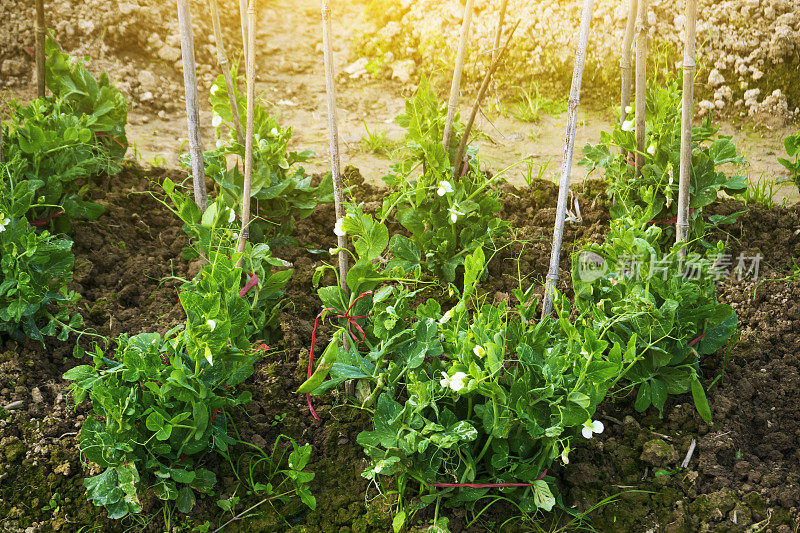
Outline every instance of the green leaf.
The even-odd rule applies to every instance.
[[[556,501],[547,483],[543,480],[536,480],[533,485],[534,501],[537,507],[546,511],[551,511],[554,506]]]
[[[695,406],[702,419],[707,423],[712,423],[712,418],[709,404],[703,387],[695,373],[692,377],[691,386],[691,391]]]
[[[188,514],[193,508],[196,502],[196,498],[193,490],[187,486],[183,486],[178,492],[176,505],[179,511],[183,513]]]

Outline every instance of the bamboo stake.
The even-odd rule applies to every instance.
[[[199,106],[196,73],[194,45],[189,0],[177,0],[178,14],[181,41],[187,118],[188,133],[195,201],[203,213],[207,207],[207,194],[205,182],[205,175],[202,140],[200,131]]]
[[[247,60],[248,35],[248,22],[247,11],[248,7],[247,0],[239,0],[239,8],[241,28],[243,48],[244,53],[245,65]]]
[[[637,22],[638,28],[636,58],[636,98],[635,121],[635,131],[637,150],[635,157],[635,176],[639,178],[644,162],[644,157],[646,137],[646,127],[645,123],[646,113],[647,61],[648,17],[648,0],[639,0]]]
[[[241,229],[237,249],[239,253],[244,252],[246,242],[249,236],[252,173],[253,169],[254,127],[255,97],[255,30],[255,0],[250,0],[247,13],[249,30],[247,35],[248,39],[247,48],[246,80],[247,86],[246,90],[247,96],[245,162],[241,218]],[[241,267],[243,260],[242,255],[237,262],[237,267]]]
[[[686,0],[686,24],[685,29],[686,37],[683,64],[683,96],[680,164],[678,210],[676,228],[676,243],[685,242],[688,236],[689,228],[689,210],[691,171],[693,106],[695,67],[696,38],[697,0]],[[685,248],[681,250],[681,254],[685,254]]]
[[[631,0],[628,16],[625,37],[623,42],[621,62],[620,61],[621,75],[621,104],[620,123],[626,121],[628,113],[625,109],[630,106],[632,78],[632,45],[634,36],[637,13],[638,0]]]
[[[4,148],[3,137],[3,133],[2,120],[0,120],[0,163],[5,163]]]
[[[576,55],[569,102],[569,107],[566,134],[566,140],[562,162],[559,193],[549,271],[547,275],[542,316],[547,317],[552,312],[554,291],[558,278],[560,256],[567,205],[575,140],[582,79],[593,7],[593,0],[585,0],[582,15],[578,47]]]
[[[224,75],[230,105],[232,111],[234,126],[239,144],[245,145],[235,92],[228,59],[225,52],[222,32],[217,4],[217,0],[212,0],[210,2],[215,41],[218,54],[217,57],[218,64]]]
[[[337,222],[345,217],[340,166],[340,161],[336,101],[333,67],[333,57],[331,37],[331,12],[328,0],[323,0],[322,5],[323,39],[324,61],[328,114],[328,122],[331,165],[334,193],[335,214]],[[346,295],[348,291],[346,280],[348,269],[348,263],[347,240],[345,236],[337,236],[337,243],[340,250],[338,256],[340,285]]]
[[[37,87],[38,97],[42,98],[46,96],[45,85],[45,48],[46,28],[45,23],[44,0],[36,0],[35,4],[36,14],[35,41],[36,66],[37,80]]]
[[[467,0],[462,23],[459,47],[457,54],[448,105],[448,110],[442,142],[446,153],[449,153],[449,148],[455,114],[458,106],[458,99],[461,79],[466,52],[473,9],[474,0]]]
[[[480,107],[483,98],[492,78],[494,73],[500,64],[500,60],[507,50],[514,33],[521,21],[518,21],[512,29],[509,35],[505,45],[499,53],[494,55],[492,63],[483,80],[479,90],[461,140],[455,162],[453,177],[455,179],[461,175],[464,155],[466,150],[469,139],[469,135]],[[500,17],[498,24],[502,24],[504,18]],[[498,36],[502,29],[498,27]]]
[[[492,64],[497,61],[500,51],[500,46],[505,15],[506,14],[507,4],[508,0],[502,0],[498,21],[495,34],[492,59]]]

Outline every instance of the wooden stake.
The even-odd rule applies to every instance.
[[[44,0],[36,0],[35,4],[36,14],[35,41],[36,66],[37,80],[37,87],[38,97],[42,98],[46,96],[45,83],[45,48],[46,30],[45,21]]]
[[[244,252],[246,242],[249,236],[249,231],[253,161],[254,125],[255,99],[255,0],[250,0],[247,13],[248,17],[248,33],[246,74],[247,94],[245,162],[241,218],[241,231],[237,248],[238,253]],[[243,255],[237,262],[237,267],[241,267],[243,260]]]
[[[676,243],[684,242],[688,239],[689,225],[689,205],[691,174],[692,142],[693,104],[695,69],[697,0],[686,0],[686,24],[685,29],[686,37],[683,64],[683,78],[682,113],[680,166],[679,183],[678,210],[676,228]],[[681,254],[685,254],[685,248],[681,250]]]
[[[502,0],[495,35],[492,56],[492,64],[497,61],[500,51],[500,46],[505,15],[506,14],[507,4],[508,0]]]
[[[217,4],[217,0],[211,0],[211,10],[215,39],[216,46],[218,54],[217,56],[218,64],[224,75],[230,105],[232,111],[234,126],[239,144],[244,145],[245,143],[235,94],[235,90],[232,78],[228,59],[225,52],[222,32]]]
[[[4,149],[3,138],[3,133],[2,120],[0,120],[0,163],[5,163]]]
[[[566,140],[562,163],[557,209],[549,271],[547,275],[542,316],[547,317],[552,312],[554,291],[558,279],[560,256],[568,198],[572,163],[575,140],[582,79],[593,7],[593,0],[585,0],[582,15],[578,47],[576,55],[570,95],[566,133]]]
[[[200,130],[199,108],[194,47],[190,6],[189,0],[177,0],[178,14],[181,42],[187,117],[188,133],[195,201],[203,213],[207,207],[207,196],[203,155],[203,149]]]
[[[249,41],[248,38],[248,18],[247,14],[248,8],[247,0],[239,0],[239,7],[241,27],[242,37],[242,41],[244,53],[245,65],[247,61],[247,50]]]
[[[454,165],[453,180],[457,179],[462,173],[463,160],[469,139],[470,132],[480,107],[480,105],[494,73],[499,66],[500,60],[507,50],[516,29],[521,21],[518,21],[511,31],[505,45],[499,53],[494,55],[493,61],[483,80],[479,90],[461,140]],[[503,19],[502,16],[497,24],[502,24]],[[498,28],[499,35],[501,28]]]
[[[345,216],[344,210],[343,189],[340,167],[340,159],[338,133],[338,125],[333,67],[333,58],[331,32],[331,12],[328,0],[323,0],[322,7],[324,65],[326,85],[331,166],[334,192],[335,215],[337,222]],[[340,286],[347,295],[348,291],[346,279],[349,268],[348,263],[347,241],[346,236],[337,236],[337,243],[340,250],[338,257],[339,267]]]
[[[635,157],[635,176],[639,178],[644,162],[646,135],[646,127],[645,123],[646,111],[647,67],[647,57],[648,21],[648,0],[639,0],[637,22],[638,31],[637,35],[636,66],[636,97],[635,120],[635,131],[637,150]]]
[[[458,99],[461,79],[466,52],[473,9],[474,0],[467,0],[464,13],[460,37],[459,48],[457,54],[448,105],[448,112],[443,135],[443,144],[446,153],[449,153],[449,148],[455,114],[458,107]]]
[[[628,113],[625,109],[630,106],[632,78],[632,45],[634,36],[637,13],[638,0],[631,0],[628,16],[625,37],[623,43],[621,60],[620,62],[621,74],[620,123],[626,121]]]

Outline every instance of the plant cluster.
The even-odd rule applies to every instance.
[[[141,512],[143,495],[150,490],[161,500],[174,503],[179,512],[188,513],[196,502],[197,494],[212,494],[217,477],[204,466],[214,452],[225,455],[235,441],[228,433],[230,410],[251,400],[249,391],[235,395],[234,388],[250,376],[259,350],[251,347],[251,340],[272,330],[281,289],[293,271],[270,272],[270,264],[276,264],[265,244],[245,248],[243,265],[254,270],[248,277],[237,263],[242,254],[234,252],[237,241],[228,215],[230,211],[219,198],[203,215],[192,199],[178,191],[170,180],[165,180],[163,187],[198,251],[208,262],[194,279],[186,282],[179,288],[179,299],[187,318],[185,323],[164,334],[146,333],[132,337],[120,336],[114,356],[106,356],[98,348],[93,355],[94,365],[79,365],[66,373],[76,404],[90,398],[94,416],[85,421],[81,433],[81,449],[86,458],[104,471],[85,480],[88,497],[97,505],[105,506],[111,519]],[[280,472],[310,506],[314,501],[306,486],[314,475],[303,471],[311,449],[295,446],[287,470]],[[240,289],[243,278],[260,277],[248,291]]]
[[[119,91],[110,84],[106,74],[95,80],[81,61],[72,61],[51,39],[47,42],[46,81],[53,96],[34,100],[25,106],[12,102],[12,116],[2,127],[5,162],[0,163],[0,248],[2,252],[0,287],[0,331],[18,339],[24,335],[43,342],[44,334],[64,339],[83,324],[80,315],[70,316],[67,306],[75,302],[80,296],[66,286],[72,279],[73,257],[71,239],[58,233],[71,230],[71,219],[79,217],[94,219],[104,212],[102,207],[86,199],[89,189],[88,179],[97,175],[111,175],[119,171],[119,163],[127,147],[124,131],[127,115],[127,104]]]
[[[326,175],[317,186],[312,186],[312,179],[299,164],[309,160],[315,154],[310,151],[297,152],[289,151],[287,147],[292,135],[292,128],[283,128],[262,104],[256,104],[254,115],[253,171],[251,189],[252,221],[250,225],[250,235],[253,242],[284,243],[293,243],[292,234],[295,221],[310,216],[317,204],[333,202],[333,183],[330,175]],[[242,204],[244,174],[240,167],[245,158],[245,146],[239,143],[232,125],[234,119],[224,78],[221,74],[212,86],[211,100],[214,116],[213,125],[218,128],[219,141],[215,150],[207,151],[204,155],[206,173],[214,179],[226,206],[235,209]],[[246,116],[246,97],[237,93],[236,100],[240,117]],[[229,168],[228,157],[235,157],[238,162]],[[229,129],[227,140],[222,129],[224,124]]]
[[[603,168],[608,193],[617,203],[612,209],[612,216],[618,217],[635,207],[651,207],[654,222],[670,225],[669,220],[676,218],[680,165],[681,117],[681,95],[676,81],[662,85],[656,83],[649,85],[647,93],[646,125],[647,137],[641,176],[636,176],[632,156],[637,152],[633,119],[616,124],[612,132],[602,132],[598,145],[588,145],[583,149],[584,159],[579,163],[591,169]],[[691,235],[704,235],[707,225],[702,212],[704,208],[716,201],[720,190],[732,196],[742,195],[747,189],[747,178],[742,175],[728,176],[718,168],[725,165],[741,165],[745,159],[739,155],[730,137],[718,135],[719,128],[708,115],[700,126],[693,128],[692,137],[690,208],[689,222]],[[663,243],[674,237],[674,233],[669,230],[663,232]]]
[[[460,135],[454,135],[447,150],[442,143],[447,110],[446,105],[423,79],[413,98],[406,101],[405,112],[396,117],[396,122],[407,130],[405,136],[405,158],[391,167],[392,172],[383,178],[393,192],[384,200],[381,215],[385,219],[391,214],[411,235],[411,240],[423,254],[422,261],[425,270],[444,282],[451,283],[456,279],[456,271],[464,262],[465,257],[503,234],[509,225],[497,217],[500,210],[499,191],[490,186],[499,179],[499,175],[492,177],[480,169],[480,164],[474,151],[469,151],[464,162],[453,162],[460,139]],[[461,126],[456,122],[454,129],[460,132]],[[463,170],[454,176],[456,166]]]

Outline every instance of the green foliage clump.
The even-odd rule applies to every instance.
[[[785,150],[788,157],[787,158],[779,157],[778,159],[779,163],[789,171],[791,180],[800,191],[800,133],[798,133],[787,137],[784,141]]]
[[[661,250],[662,228],[648,224],[652,216],[649,211],[636,208],[634,215],[614,220],[605,243],[589,245],[573,256],[572,275],[576,309],[607,329],[608,339],[634,347],[638,358],[625,371],[626,387],[638,388],[635,409],[641,412],[653,405],[662,413],[668,395],[692,392],[699,412],[710,422],[710,416],[700,380],[702,356],[712,354],[724,345],[736,330],[737,316],[732,307],[717,300],[714,282],[722,276],[724,248],[721,242],[703,254],[689,253],[683,258],[678,253],[686,244],[677,244]]]
[[[309,160],[315,154],[310,151],[297,152],[289,151],[287,147],[292,135],[292,128],[283,128],[277,121],[262,105],[256,105],[254,117],[253,173],[251,187],[252,209],[251,238],[254,242],[269,242],[274,243],[293,242],[291,236],[295,221],[310,216],[317,204],[333,202],[333,183],[330,175],[326,176],[318,186],[312,186],[312,179],[299,164]],[[242,204],[244,176],[239,164],[243,165],[246,147],[239,143],[232,125],[234,119],[224,79],[221,75],[212,86],[211,103],[215,117],[214,123],[219,129],[225,122],[229,128],[228,140],[224,139],[220,130],[220,141],[217,148],[204,154],[206,173],[214,179],[227,206],[235,209]],[[246,97],[237,93],[236,98],[239,114],[243,121],[246,114]],[[234,155],[239,161],[228,169],[227,158]]]
[[[460,176],[454,176],[454,160],[461,136],[454,134],[446,151],[442,143],[447,111],[446,105],[423,79],[413,98],[406,101],[405,112],[396,117],[396,122],[406,129],[405,142],[407,157],[392,166],[392,172],[383,179],[393,191],[383,202],[382,217],[386,218],[394,209],[397,221],[410,232],[413,243],[423,252],[423,268],[447,283],[455,281],[457,268],[463,264],[465,257],[504,233],[509,225],[496,216],[501,210],[498,190],[490,186],[497,180],[480,169],[480,165],[474,150],[469,150],[467,163]],[[457,122],[453,128],[457,134],[462,128]]]
[[[71,319],[67,307],[78,300],[80,296],[66,287],[72,279],[74,259],[71,240],[59,235],[55,235],[46,230],[39,232],[25,217],[35,197],[35,185],[16,173],[20,168],[13,163],[0,163],[0,331],[19,341],[26,336],[43,342],[43,335],[53,335],[64,341],[70,330],[82,326],[81,315],[74,315]]]
[[[209,262],[220,254],[229,254],[236,250],[240,228],[235,222],[232,209],[226,206],[220,196],[202,214],[195,201],[179,190],[171,180],[167,179],[161,184],[172,205],[166,204],[184,223],[183,230],[189,235],[191,246],[183,251],[187,258],[202,257]],[[269,337],[278,325],[278,315],[281,309],[284,294],[282,290],[291,277],[293,270],[285,268],[286,263],[272,255],[269,245],[262,243],[255,245],[248,241],[243,255],[243,268],[247,278],[255,283],[242,297],[249,303],[250,320],[246,328],[249,337],[260,336]]]
[[[56,219],[55,227],[60,231],[70,231],[70,219],[81,217],[95,219],[104,212],[101,206],[86,199],[89,189],[87,180],[94,176],[103,175],[112,176],[120,171],[120,163],[127,149],[125,130],[127,119],[127,104],[120,91],[111,85],[105,72],[97,81],[89,72],[83,62],[74,60],[60,50],[55,42],[47,40],[46,82],[53,96],[36,99],[24,106],[12,102],[13,112],[4,135],[4,148],[9,162],[15,166],[15,174],[29,181],[37,200],[32,206],[30,217],[47,221],[62,212],[67,216]]]
[[[611,133],[602,132],[600,143],[583,148],[584,159],[579,163],[591,169],[604,168],[608,194],[618,202],[612,209],[612,216],[618,217],[638,206],[644,208],[650,205],[654,220],[668,220],[676,217],[680,167],[681,109],[681,95],[676,81],[667,81],[665,85],[651,84],[647,90],[646,123],[647,139],[645,144],[644,163],[641,176],[636,178],[632,155],[636,153],[636,142],[632,118],[622,124],[617,123]],[[747,178],[742,175],[728,176],[718,168],[725,165],[742,165],[744,161],[729,136],[718,135],[719,126],[714,124],[709,114],[700,126],[693,128],[690,201],[690,235],[702,236],[708,228],[703,216],[703,209],[715,202],[721,191],[733,196],[741,195],[747,188]],[[674,237],[674,232],[668,230],[663,233],[662,244]]]

